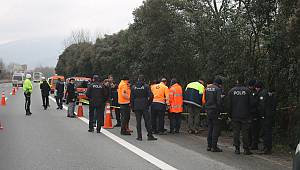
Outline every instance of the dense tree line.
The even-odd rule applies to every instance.
[[[235,78],[243,74],[247,80],[255,78],[263,81],[267,87],[276,91],[278,102],[278,112],[276,116],[276,123],[278,139],[278,143],[294,145],[300,138],[298,120],[299,111],[293,107],[299,104],[300,79],[299,74],[300,39],[300,0],[223,0],[219,3],[215,0],[147,0],[133,12],[134,22],[126,29],[112,35],[106,35],[102,38],[97,38],[96,42],[78,41],[68,46],[60,56],[56,68],[56,73],[68,76],[77,75],[90,76],[95,73],[105,76],[111,73],[117,80],[125,74],[134,77],[142,73],[150,80],[165,77],[170,78],[175,77],[180,80],[182,84],[202,78],[207,80],[219,76],[225,81],[225,89],[231,87]],[[286,137],[290,138],[287,142]]]

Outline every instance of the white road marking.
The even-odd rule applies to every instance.
[[[150,154],[140,149],[133,145],[121,138],[104,129],[101,129],[101,132],[108,137],[121,145],[137,155],[151,163],[159,168],[163,170],[177,170],[176,168],[162,161]],[[82,120],[84,123],[89,124],[89,120],[83,117],[79,117],[78,119]],[[48,97],[53,101],[55,102],[56,101],[52,96]],[[67,107],[65,106],[62,107],[66,110],[67,110]],[[77,115],[76,111],[75,114]]]

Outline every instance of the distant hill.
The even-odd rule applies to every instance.
[[[39,66],[54,66],[56,65],[58,56],[63,48],[63,38],[45,38],[41,39],[27,40],[22,40],[11,42],[4,44],[0,44],[0,56],[6,64],[13,62],[19,63],[22,64],[28,64],[29,68],[33,68]]]

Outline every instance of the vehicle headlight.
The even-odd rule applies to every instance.
[[[296,149],[295,153],[296,155],[299,151],[300,153],[300,143],[299,143]]]

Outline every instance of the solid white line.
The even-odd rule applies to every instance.
[[[121,138],[104,129],[101,129],[101,132],[108,137],[121,145],[137,155],[151,163],[159,168],[163,170],[177,170],[177,169],[166,163],[162,161],[150,154],[144,151],[133,145]],[[84,123],[89,124],[89,120],[83,117],[79,117],[78,119],[82,120]],[[52,96],[48,97],[53,101],[55,102],[55,100]],[[67,110],[67,107],[65,106],[62,107],[66,110]],[[76,111],[75,114],[77,115]]]

